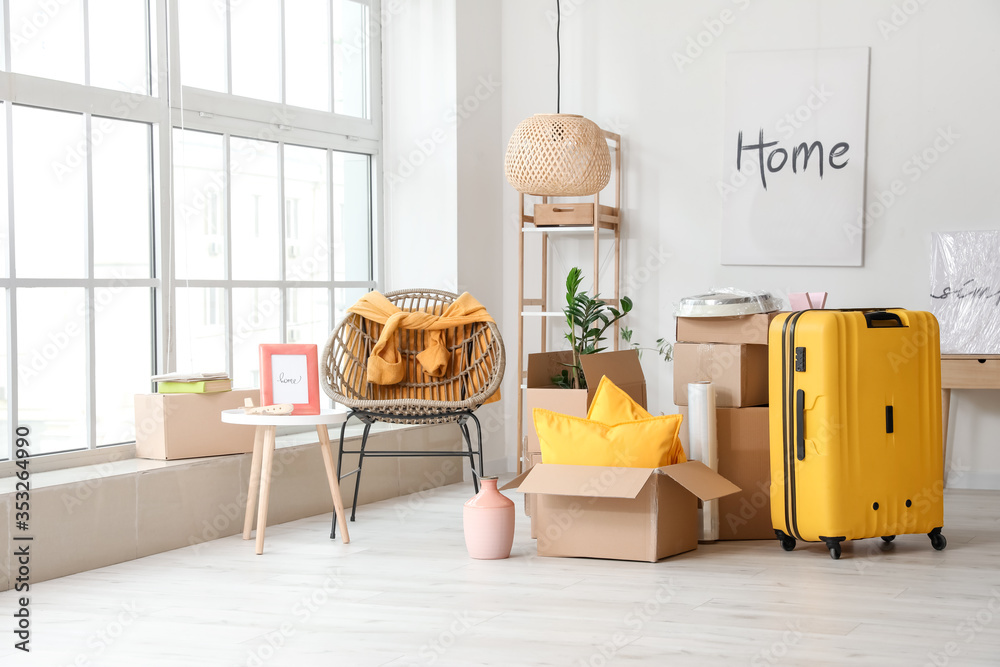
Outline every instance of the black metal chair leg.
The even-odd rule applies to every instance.
[[[470,416],[476,424],[477,432],[478,451],[479,463],[479,469],[481,475],[485,474],[483,456],[482,425],[474,413],[470,413]]]
[[[477,494],[479,491],[479,479],[480,473],[477,473],[475,462],[474,453],[472,446],[471,436],[465,419],[463,418],[458,423],[461,432],[468,451],[467,456],[470,462],[470,466],[473,473],[474,490]]]
[[[336,470],[334,474],[339,476],[342,469],[342,464],[345,434],[347,425],[350,418],[350,416],[343,422],[341,428]],[[332,524],[330,538],[334,540],[336,536],[337,520],[337,512],[336,507],[334,507],[332,520]],[[339,484],[340,479],[338,479]]]
[[[362,470],[365,453],[365,449],[370,430],[373,423],[371,420],[366,420],[359,452],[359,457],[356,481],[351,515],[350,520],[354,523],[357,508]]]

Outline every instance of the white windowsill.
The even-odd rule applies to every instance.
[[[99,463],[38,472],[32,471],[29,462],[30,482],[30,489],[36,489],[124,475],[134,474],[171,467],[194,464],[214,459],[219,457],[208,457],[173,460],[158,460],[135,458],[133,445],[131,457]],[[299,433],[280,435],[276,437],[276,449],[281,449],[312,446],[318,443],[316,431],[312,430]],[[372,426],[370,434],[382,433],[406,429],[425,428],[429,425],[376,423]],[[345,442],[359,440],[364,430],[363,424],[353,422],[348,425],[345,435]],[[0,494],[14,493],[18,479],[12,475],[0,479]],[[335,456],[340,434],[339,427],[330,430],[330,437]],[[245,456],[248,454],[235,454],[231,456]]]

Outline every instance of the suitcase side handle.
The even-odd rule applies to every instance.
[[[796,458],[800,461],[804,460],[805,455],[804,420],[805,398],[803,389],[798,389],[796,393]]]
[[[868,328],[878,328],[901,327],[905,326],[898,314],[882,311],[864,312],[865,319]]]

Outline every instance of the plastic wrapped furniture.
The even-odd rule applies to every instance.
[[[505,352],[499,329],[494,322],[482,322],[446,329],[445,340],[452,362],[443,377],[431,377],[424,373],[415,356],[425,349],[430,331],[401,329],[399,333],[399,351],[406,369],[405,377],[398,384],[378,385],[367,381],[367,367],[369,356],[382,331],[382,325],[349,312],[333,331],[322,353],[320,372],[322,390],[337,403],[351,409],[351,415],[365,424],[359,450],[344,450],[345,423],[341,429],[337,466],[340,472],[344,454],[358,454],[358,468],[339,477],[357,475],[350,521],[355,520],[363,464],[366,457],[426,457],[458,456],[469,458],[475,491],[479,491],[479,477],[483,471],[482,437],[481,426],[474,412],[498,390],[504,374]],[[391,451],[366,449],[371,426],[378,422],[417,424],[457,423],[464,441],[466,451]],[[455,294],[431,289],[391,291],[383,295],[394,305],[404,311],[423,311],[439,314],[459,297]],[[470,419],[477,428],[477,447],[473,447],[469,424]],[[335,537],[336,513],[331,530],[331,538]]]

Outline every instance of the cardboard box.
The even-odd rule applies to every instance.
[[[715,386],[717,407],[744,407],[768,404],[768,349],[767,345],[743,344],[675,343],[674,348],[674,403],[679,406],[688,406],[688,384],[701,381],[711,381]]]
[[[742,491],[720,498],[719,505],[720,540],[735,540],[774,539],[775,534],[772,526],[770,504],[769,407],[752,407],[748,408],[725,408],[717,410],[718,473],[740,487]],[[689,452],[687,427],[681,427],[681,436],[685,449]],[[682,408],[682,414],[687,424],[688,408]]]
[[[221,421],[221,411],[244,406],[244,398],[252,398],[256,405],[259,401],[260,393],[257,389],[201,394],[140,394],[135,396],[136,456],[140,458],[170,460],[253,452],[255,427],[250,426],[226,424]]]
[[[607,376],[642,406],[646,408],[646,385],[636,350],[626,350],[582,356],[581,363],[589,384],[587,390],[561,389],[552,384],[551,378],[561,373],[572,360],[571,351],[530,354],[528,360],[525,399],[526,408],[524,433],[527,438],[527,455],[541,451],[532,416],[533,409],[537,407],[564,414],[585,418],[590,402],[602,376]]]
[[[729,317],[676,317],[676,341],[681,342],[708,343],[750,344],[767,345],[768,330],[771,320],[779,313],[774,312],[761,314]]]
[[[583,557],[652,562],[697,548],[697,499],[710,500],[740,491],[737,487],[699,462],[688,462],[655,469],[539,464],[504,488],[516,485],[521,492],[536,494],[534,520],[537,524],[537,547],[539,555],[555,557]]]

